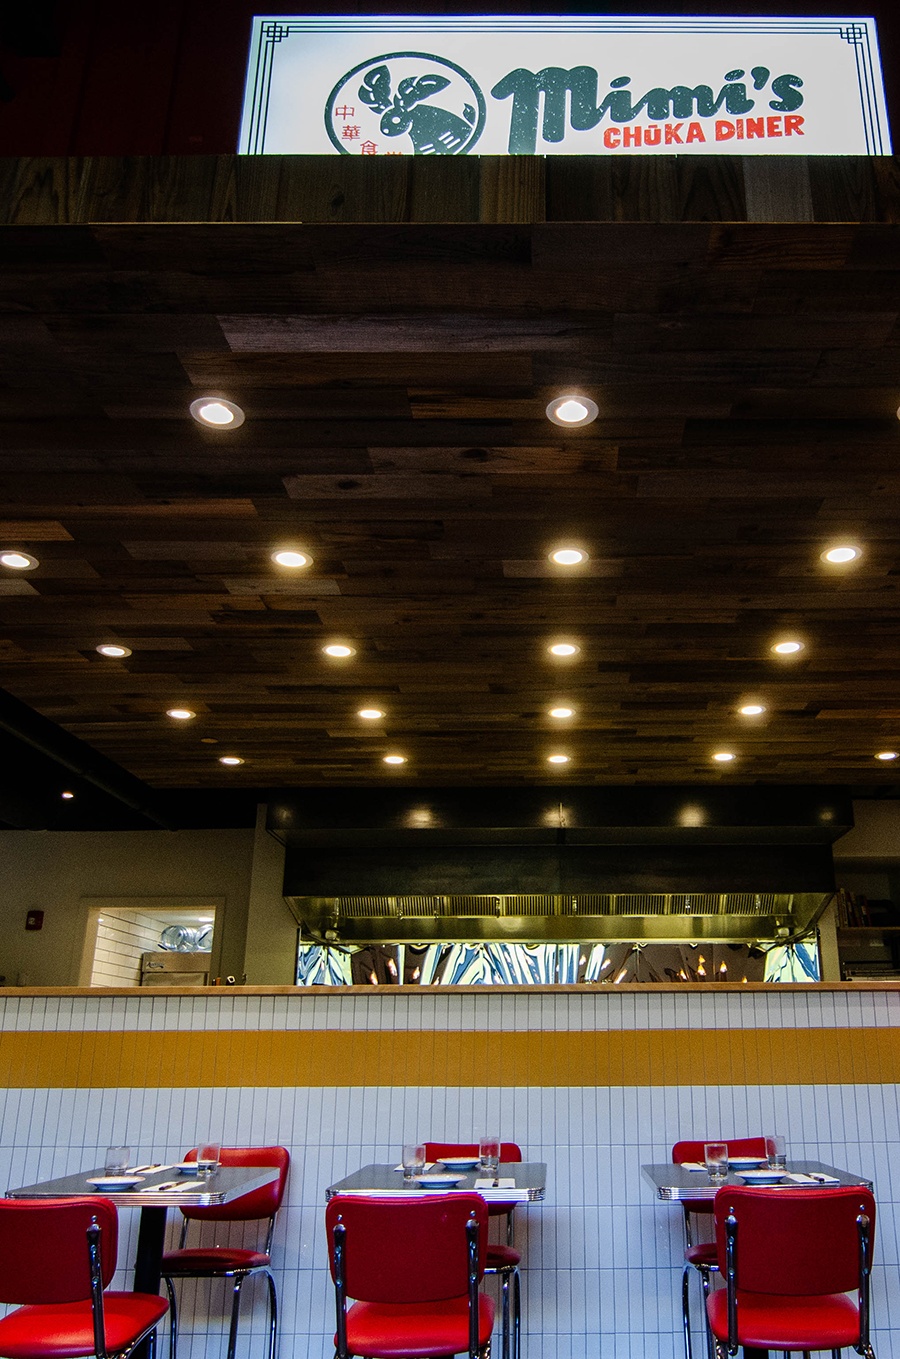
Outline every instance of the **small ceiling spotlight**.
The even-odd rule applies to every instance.
[[[559,565],[568,566],[581,564],[588,560],[588,553],[578,548],[571,547],[566,548],[559,548],[550,553],[550,560]]]
[[[346,658],[355,655],[355,649],[348,645],[341,643],[327,644],[322,649],[324,654],[334,658]]]
[[[187,721],[197,717],[194,711],[184,708],[173,708],[166,711],[166,715],[171,718],[180,721]]]
[[[552,644],[548,648],[549,653],[557,657],[570,657],[579,653],[580,649],[578,646],[572,643],[561,642]]]
[[[219,429],[235,429],[244,423],[245,417],[243,410],[235,403],[223,398],[209,396],[196,399],[190,403],[190,413],[197,422],[206,426]]]
[[[804,649],[804,644],[800,641],[796,639],[786,639],[774,644],[770,648],[772,652],[781,656],[795,655]]]
[[[285,568],[296,569],[310,566],[313,560],[308,554],[294,549],[282,549],[271,553],[271,560],[276,564]]]
[[[131,655],[132,652],[130,648],[117,644],[101,644],[96,647],[96,651],[103,656],[110,658],[123,658]]]
[[[74,799],[74,792],[67,790],[61,792],[61,798],[64,800],[70,800]]]
[[[548,756],[547,760],[549,763],[562,765],[570,762],[570,756],[562,753],[556,753]]]
[[[737,758],[734,753],[729,751],[718,751],[713,754],[712,759],[717,762],[722,763],[728,763],[733,761]]]
[[[12,570],[23,571],[32,570],[39,566],[39,560],[32,555],[18,549],[4,549],[0,554],[0,565]]]
[[[407,757],[399,754],[389,754],[383,757],[383,762],[389,765],[399,766],[405,764],[407,761]]]
[[[383,718],[385,715],[384,711],[376,708],[365,708],[358,710],[357,715],[362,719],[374,721]]]
[[[243,758],[235,756],[219,756],[219,762],[227,766],[237,766],[241,765],[245,762]]]
[[[570,428],[584,426],[594,421],[600,412],[597,404],[589,398],[579,395],[569,394],[555,399],[546,406],[546,414],[553,423]]]
[[[882,761],[891,761],[898,758],[898,752],[890,751],[883,751],[878,753],[875,758]]]
[[[850,563],[860,557],[861,552],[858,547],[847,544],[842,544],[833,547],[821,553],[820,559],[828,563],[841,565]]]
[[[575,709],[565,706],[551,708],[548,712],[549,716],[556,719],[567,719],[575,716]]]
[[[739,708],[739,713],[744,716],[751,717],[763,715],[767,710],[765,706],[759,703],[747,703]]]

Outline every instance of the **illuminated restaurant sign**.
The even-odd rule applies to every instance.
[[[254,18],[239,149],[243,154],[446,155],[526,155],[707,154],[888,155],[891,151],[874,19],[864,18],[575,16],[557,17],[370,17],[259,16]]]

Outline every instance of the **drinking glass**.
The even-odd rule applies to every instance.
[[[220,1164],[221,1144],[214,1141],[200,1140],[197,1147],[197,1165],[198,1173],[202,1175],[211,1175],[216,1172]]]
[[[482,1170],[486,1174],[496,1177],[498,1173],[500,1162],[500,1138],[495,1135],[485,1135],[480,1138],[479,1145],[480,1166]]]
[[[768,1166],[773,1169],[786,1169],[786,1140],[784,1136],[778,1135],[768,1135],[765,1140]]]
[[[424,1171],[426,1157],[425,1144],[413,1143],[404,1145],[402,1155],[403,1177],[404,1181],[410,1182]]]
[[[726,1143],[705,1143],[704,1148],[704,1155],[706,1167],[710,1181],[714,1183],[720,1183],[725,1181],[728,1171],[728,1148]]]
[[[131,1155],[130,1146],[109,1146],[106,1151],[104,1164],[106,1173],[110,1175],[121,1174],[126,1171],[130,1163]]]

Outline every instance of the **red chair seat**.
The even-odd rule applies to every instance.
[[[21,1306],[0,1321],[0,1353],[7,1359],[26,1359],[37,1354],[63,1359],[74,1359],[95,1354],[91,1302],[78,1302]],[[108,1291],[104,1293],[105,1331],[108,1352],[114,1353],[128,1349],[135,1340],[158,1324],[167,1312],[167,1304],[160,1296]],[[52,1268],[52,1241],[48,1245],[48,1268]]]
[[[207,1248],[200,1247],[175,1250],[164,1254],[161,1274],[170,1276],[208,1274],[225,1274],[231,1271],[261,1268],[269,1266],[271,1257],[264,1252],[233,1248],[212,1246]]]
[[[486,1255],[486,1268],[491,1269],[517,1268],[521,1261],[521,1253],[509,1245],[498,1244],[488,1244]]]
[[[356,1302],[347,1310],[347,1335],[349,1351],[356,1355],[373,1356],[377,1359],[417,1359],[424,1354],[431,1356],[467,1353],[469,1346],[467,1297],[436,1302],[396,1305]],[[486,1345],[490,1339],[494,1317],[494,1301],[481,1293],[479,1297],[479,1346]]]
[[[858,1344],[860,1337],[859,1313],[856,1304],[844,1294],[792,1296],[742,1292],[738,1291],[738,1341],[748,1348],[790,1350],[838,1349]],[[724,1288],[713,1293],[707,1302],[712,1332],[718,1339],[728,1341],[727,1292]]]
[[[685,1249],[684,1257],[686,1262],[698,1267],[717,1268],[717,1248],[716,1241],[699,1243]]]

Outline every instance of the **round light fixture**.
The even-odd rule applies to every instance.
[[[312,563],[312,559],[308,554],[295,550],[277,550],[271,554],[271,560],[278,565],[287,568],[296,569],[308,566]]]
[[[166,715],[171,718],[180,721],[186,721],[194,718],[196,714],[194,711],[183,708],[173,708],[166,711]]]
[[[357,715],[361,718],[374,721],[382,718],[386,715],[382,710],[375,708],[364,708],[359,710]]]
[[[771,649],[774,653],[784,656],[797,654],[804,649],[804,644],[798,640],[794,639],[788,639],[772,645]]]
[[[564,706],[556,707],[549,710],[548,715],[557,719],[565,719],[573,717],[575,713],[574,709]]]
[[[219,762],[227,766],[238,766],[244,764],[244,759],[236,756],[219,756]]]
[[[898,758],[898,752],[890,751],[881,751],[876,756],[877,759],[883,761],[891,761]]]
[[[564,764],[569,762],[571,758],[567,755],[562,753],[557,753],[547,756],[547,762],[554,764]]]
[[[749,717],[763,715],[766,711],[766,707],[759,703],[749,703],[739,707],[739,714]]]
[[[196,399],[190,403],[190,413],[197,422],[208,427],[220,429],[235,429],[244,423],[245,417],[243,410],[233,402],[223,398],[209,396]]]
[[[119,644],[102,644],[96,647],[96,651],[103,656],[110,658],[121,658],[126,657],[132,654],[131,649]]]
[[[736,757],[734,753],[729,751],[719,751],[714,753],[712,757],[715,762],[726,763],[733,761]]]
[[[843,545],[837,545],[821,553],[821,560],[831,564],[846,564],[856,559],[861,555],[860,549],[848,544]]]
[[[0,554],[0,564],[11,570],[24,571],[35,569],[39,564],[39,560],[32,555],[17,549],[5,549]]]
[[[407,763],[407,758],[399,754],[390,754],[383,757],[383,762],[389,765],[401,765]]]
[[[546,408],[546,414],[553,423],[570,428],[584,426],[594,421],[600,412],[597,404],[589,398],[579,395],[569,394],[552,400]]]
[[[72,800],[75,796],[73,792],[67,790],[60,793],[63,800]]]
[[[559,565],[568,566],[580,564],[588,560],[588,554],[583,550],[576,548],[559,548],[550,553],[550,560]]]
[[[580,649],[576,644],[560,642],[550,645],[548,648],[549,653],[558,657],[570,657],[578,653]]]
[[[322,649],[324,654],[334,658],[346,658],[355,654],[355,649],[345,644],[339,644],[338,643],[325,645]]]

